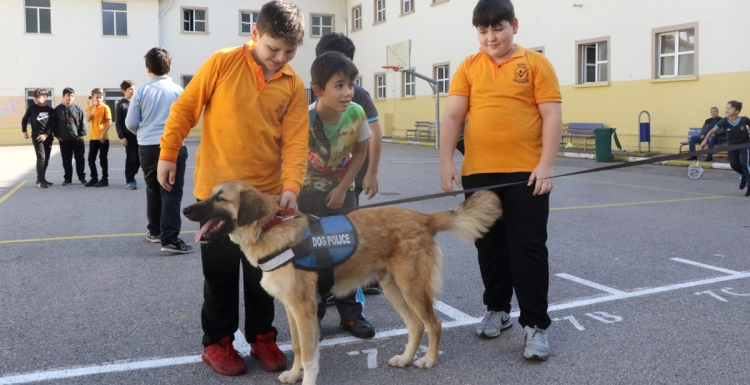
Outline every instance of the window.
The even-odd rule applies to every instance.
[[[203,33],[207,32],[207,9],[194,9],[182,8],[183,19],[183,23],[182,32],[194,32]]]
[[[102,2],[103,31],[103,35],[108,36],[127,36],[127,4],[125,3]]]
[[[385,8],[385,0],[375,0],[375,23],[377,23],[384,22],[386,19]]]
[[[543,55],[545,54],[545,50],[544,46],[539,47],[527,48],[527,50],[532,51],[539,53]]]
[[[694,76],[696,73],[696,28],[686,28],[657,34],[656,37],[658,46],[657,50],[658,56],[657,60],[658,72],[658,78],[669,78],[685,76]]]
[[[28,108],[35,104],[33,94],[37,88],[25,88],[26,98],[26,107]],[[39,87],[48,90],[48,96],[46,100],[46,105],[54,108],[55,104],[54,103],[54,89],[50,88]]]
[[[386,97],[386,80],[384,72],[383,74],[376,74],[375,77],[376,92],[375,93],[375,99],[385,99]]]
[[[26,33],[42,33],[51,34],[51,11],[50,0],[25,0]]]
[[[601,41],[585,44],[579,44],[579,53],[580,57],[579,61],[580,65],[579,84],[607,82],[609,80],[608,75],[608,41]]]
[[[104,93],[104,97],[103,101],[110,109],[112,116],[112,120],[116,121],[117,117],[116,116],[117,113],[116,108],[116,104],[120,99],[124,98],[124,94],[120,88],[103,88]]]
[[[194,76],[195,75],[183,75],[181,76],[182,84],[183,88],[187,88],[188,85],[191,81]]]
[[[448,0],[431,0],[431,4],[433,5],[443,3],[450,1]]]
[[[361,4],[357,6],[352,8],[352,18],[353,22],[352,27],[352,31],[360,30],[362,27],[362,9]]]
[[[449,65],[444,64],[434,66],[434,77],[437,81],[438,90],[440,94],[444,94],[448,92],[450,83],[450,78]]]
[[[356,77],[355,76],[354,83],[357,85],[361,87],[362,87],[362,76],[360,75]]]
[[[401,0],[401,15],[409,13],[414,12],[414,0]]]
[[[411,97],[415,96],[415,78],[413,74],[406,72],[402,72],[402,97]]]
[[[312,19],[311,26],[311,37],[320,37],[329,33],[333,32],[333,15],[312,15],[311,18]]]
[[[256,23],[259,15],[259,11],[246,11],[240,10],[240,34],[251,34],[252,28]]]

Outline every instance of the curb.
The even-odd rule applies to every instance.
[[[384,143],[388,143],[406,145],[412,145],[428,147],[435,147],[435,143],[433,142],[424,142],[416,140],[413,141],[401,139],[397,139],[383,138],[382,141]]]

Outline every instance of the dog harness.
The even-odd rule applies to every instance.
[[[349,259],[357,249],[358,242],[356,230],[350,220],[345,216],[333,216],[319,218],[308,214],[309,226],[305,230],[302,241],[293,247],[259,260],[258,265],[262,271],[272,271],[292,262],[295,268],[308,271],[318,271],[318,289],[321,295],[328,293],[334,283],[333,268]]]

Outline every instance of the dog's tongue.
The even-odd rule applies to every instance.
[[[212,227],[218,222],[221,220],[217,218],[213,218],[206,222],[197,233],[195,237],[195,242],[197,243],[201,242],[202,237],[207,233],[208,233],[210,228]]]

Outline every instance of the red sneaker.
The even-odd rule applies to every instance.
[[[205,347],[201,356],[203,361],[209,365],[215,371],[223,375],[232,376],[244,374],[247,370],[247,366],[245,361],[233,347],[231,336],[224,336],[219,342],[211,344]]]
[[[251,343],[251,356],[259,360],[263,369],[270,372],[275,372],[285,370],[287,367],[287,359],[283,352],[280,351],[275,341],[275,333],[274,331],[261,335],[257,335],[255,342]]]

